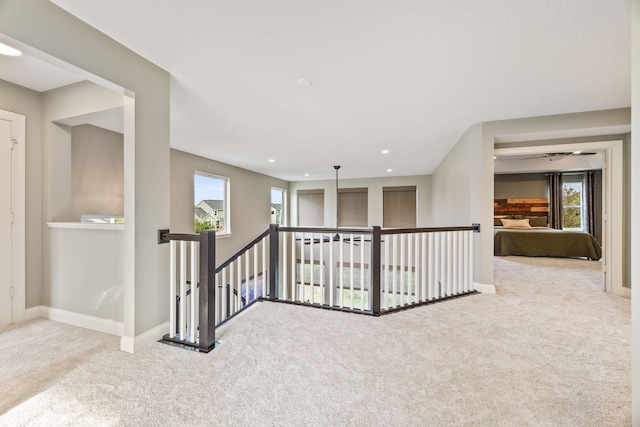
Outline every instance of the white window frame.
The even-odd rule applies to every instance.
[[[270,208],[272,203],[272,198],[271,198],[273,190],[280,191],[282,195],[281,218],[279,226],[280,225],[285,226],[288,224],[287,219],[288,219],[287,214],[287,190],[282,188],[276,187],[271,187],[270,192]]]
[[[194,194],[195,192],[195,180],[196,176],[199,176],[207,178],[220,180],[224,181],[224,190],[223,201],[224,211],[223,209],[225,225],[224,231],[216,232],[216,236],[222,237],[231,235],[231,212],[230,205],[231,207],[230,196],[230,178],[205,172],[199,171],[194,171]],[[195,210],[195,203],[194,208]],[[194,197],[195,200],[195,194]]]
[[[580,220],[581,220],[579,228],[571,228],[563,226],[563,230],[584,231],[585,212],[584,195],[584,185],[582,181],[568,181],[563,183],[563,195],[565,186],[569,186],[573,184],[578,184],[580,187],[580,206],[572,206],[564,205],[564,202],[562,207],[563,211],[563,218],[564,216],[565,209],[572,208],[580,208]]]

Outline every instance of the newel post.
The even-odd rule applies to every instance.
[[[372,231],[371,265],[371,270],[372,274],[371,278],[372,282],[372,315],[379,316],[381,312],[381,238],[381,226],[373,226]]]
[[[269,237],[270,235],[269,246],[269,299],[274,300],[278,299],[278,285],[279,251],[279,228],[278,224],[271,224],[269,230]]]
[[[207,352],[214,348],[215,344],[215,250],[216,236],[214,230],[207,230],[200,233],[199,237],[200,245],[200,262],[199,295],[199,349],[203,351]]]

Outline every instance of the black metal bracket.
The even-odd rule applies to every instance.
[[[168,229],[162,229],[158,230],[157,238],[158,244],[162,244],[169,243],[170,241],[167,237],[167,236],[170,232],[170,230]]]
[[[473,223],[472,225],[474,229],[473,233],[479,233],[480,231],[480,224],[478,223]]]

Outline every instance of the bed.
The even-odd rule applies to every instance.
[[[520,256],[565,257],[581,257],[599,261],[602,255],[602,250],[596,239],[589,233],[578,231],[567,231],[544,227],[518,228],[512,228],[494,227],[494,255],[499,256],[515,255]]]

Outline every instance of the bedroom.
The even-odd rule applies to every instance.
[[[496,145],[494,161],[494,255],[536,256],[578,258],[602,263],[603,288],[606,292],[629,297],[629,261],[623,256],[629,244],[624,235],[627,190],[625,186],[624,160],[623,153],[628,147],[625,136],[582,139],[541,141],[537,144],[505,141]],[[555,186],[559,189],[555,195],[551,189]]]

